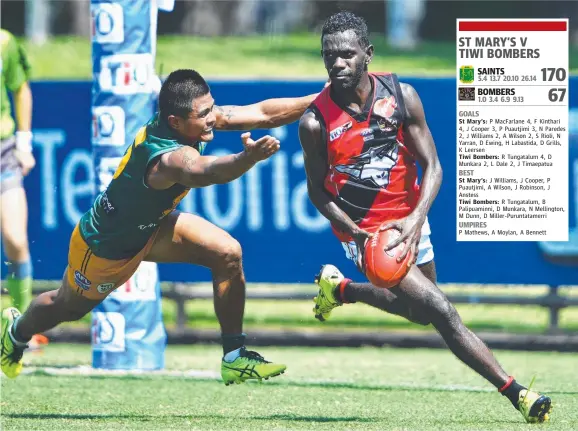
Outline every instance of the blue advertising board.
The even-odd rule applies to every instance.
[[[253,131],[253,138],[270,133],[281,139],[280,152],[231,184],[193,190],[180,204],[180,209],[197,213],[231,233],[243,246],[246,275],[249,282],[297,282],[311,283],[321,264],[335,263],[351,278],[361,280],[362,276],[351,262],[345,259],[342,247],[330,231],[328,223],[309,202],[296,123],[278,129]],[[33,127],[35,135],[34,150],[39,164],[25,181],[29,194],[31,251],[34,261],[36,279],[59,279],[66,265],[68,241],[75,223],[91,203],[94,172],[91,153],[91,82],[39,82],[32,85],[35,100]],[[578,284],[578,266],[554,264],[547,255],[549,248],[533,242],[456,242],[456,87],[454,78],[408,78],[402,80],[414,86],[422,98],[428,122],[437,146],[444,173],[441,189],[429,215],[439,280],[444,283],[554,284],[560,285]],[[322,82],[268,82],[211,82],[211,89],[217,104],[250,104],[266,98],[298,96],[318,92],[323,86]],[[161,281],[210,281],[208,269],[183,264],[160,264],[159,269]],[[578,177],[578,134],[571,135],[570,186],[570,229],[577,229],[576,197]],[[224,154],[241,151],[240,132],[218,132],[207,148],[208,154]],[[570,107],[578,107],[578,94],[574,89],[577,82],[573,77],[570,83]],[[561,245],[571,250],[571,242]]]

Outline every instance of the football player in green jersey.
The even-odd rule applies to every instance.
[[[0,222],[4,252],[7,258],[7,272],[5,281],[12,303],[17,309],[27,310],[32,298],[32,284],[33,268],[30,256],[27,231],[28,213],[27,199],[22,179],[35,167],[35,159],[32,153],[32,135],[31,131],[32,109],[32,94],[28,83],[31,69],[25,52],[10,32],[0,28],[1,73],[0,78],[0,146],[1,150],[0,167]],[[36,333],[29,344],[35,348],[47,342],[46,337]],[[10,100],[8,96],[9,91],[13,95],[15,119],[12,117]]]
[[[224,353],[221,366],[222,378],[226,384],[243,382],[248,379],[266,379],[283,373],[286,365],[271,363],[255,352],[247,350],[242,326],[245,301],[245,281],[240,244],[226,232],[203,218],[176,210],[177,205],[190,189],[231,182],[241,176],[257,163],[270,157],[280,149],[280,142],[272,136],[265,136],[255,141],[248,132],[241,135],[243,150],[236,154],[219,157],[203,155],[204,144],[213,139],[214,129],[235,130],[267,129],[291,123],[299,119],[316,95],[293,98],[270,99],[248,106],[216,106],[208,85],[198,72],[191,70],[176,70],[170,74],[162,86],[159,96],[159,112],[139,130],[132,144],[126,151],[108,187],[99,194],[91,208],[82,217],[71,236],[68,263],[60,289],[40,294],[23,315],[14,307],[2,311],[3,324],[1,368],[8,377],[16,377],[22,369],[22,353],[33,334],[45,331],[63,322],[79,320],[116,288],[128,280],[142,261],[200,264],[212,270],[215,312],[220,323]]]

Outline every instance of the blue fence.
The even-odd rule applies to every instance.
[[[244,249],[244,262],[248,282],[311,282],[321,264],[332,263],[341,266],[346,274],[355,279],[361,278],[353,264],[345,259],[341,246],[330,230],[326,221],[315,210],[308,199],[296,124],[271,131],[255,131],[254,136],[273,133],[281,139],[282,149],[277,155],[232,184],[193,191],[180,205],[181,209],[195,212],[227,230],[240,241]],[[32,85],[35,102],[33,124],[35,136],[34,149],[38,165],[26,180],[30,210],[29,232],[36,279],[60,279],[66,264],[68,241],[75,223],[91,203],[94,170],[92,164],[90,137],[93,119],[90,112],[91,82],[39,82]],[[421,96],[444,170],[444,179],[441,190],[429,216],[440,282],[542,284],[578,284],[578,267],[556,265],[549,262],[538,243],[518,242],[456,242],[456,192],[455,79],[405,79],[414,86]],[[303,95],[319,91],[323,84],[319,82],[216,82],[210,87],[218,104],[249,104],[265,98]],[[207,269],[182,264],[159,266],[161,281],[209,281],[211,276]],[[239,132],[217,132],[215,140],[208,146],[208,152],[214,154],[240,151],[241,145]],[[571,138],[570,194],[575,197],[578,189],[578,137]],[[576,199],[570,199],[570,229],[576,229]],[[570,81],[570,106],[578,106],[578,93],[574,90],[577,80]]]

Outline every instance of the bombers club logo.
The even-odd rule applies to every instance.
[[[92,108],[92,141],[93,145],[99,145],[124,146],[125,142],[125,111],[119,106],[100,106]]]
[[[155,80],[153,65],[153,58],[151,54],[117,54],[119,55],[104,56],[101,58],[100,71],[98,80],[101,91],[121,95],[141,93],[150,93],[153,91]]]
[[[103,44],[110,43],[115,43],[119,44],[124,42],[124,14],[122,6],[118,4],[108,3],[101,3],[96,5],[91,5],[91,34],[95,42]]]
[[[384,188],[389,184],[391,169],[396,165],[398,158],[398,147],[397,142],[388,143],[375,147],[370,148],[369,150],[353,158],[351,163],[339,165],[335,165],[335,171],[347,174],[360,182],[369,180],[376,186]]]
[[[393,130],[397,125],[397,120],[390,118],[395,114],[395,110],[398,106],[394,95],[379,100],[374,103],[373,112],[378,116],[377,123],[380,129],[380,130],[388,132]]]

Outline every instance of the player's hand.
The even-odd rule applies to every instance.
[[[371,233],[364,230],[360,230],[352,236],[356,244],[357,248],[357,259],[356,264],[360,272],[365,273],[365,264],[364,257],[365,247],[368,241],[371,239],[372,235]]]
[[[27,176],[30,171],[35,167],[36,162],[34,157],[31,152],[25,152],[17,150],[14,150],[14,154],[17,160],[21,167],[23,176]]]
[[[241,137],[245,151],[253,160],[258,161],[264,160],[270,157],[278,151],[280,147],[280,141],[273,137],[267,135],[255,141],[250,138],[250,132],[245,132]]]
[[[393,228],[400,231],[401,235],[387,246],[385,250],[390,250],[396,247],[401,243],[405,243],[403,250],[397,261],[400,262],[404,260],[408,253],[412,254],[407,266],[413,265],[416,262],[418,254],[418,249],[421,236],[421,231],[425,218],[415,213],[413,213],[406,217],[392,222],[383,224],[379,229],[381,231],[387,230]]]

